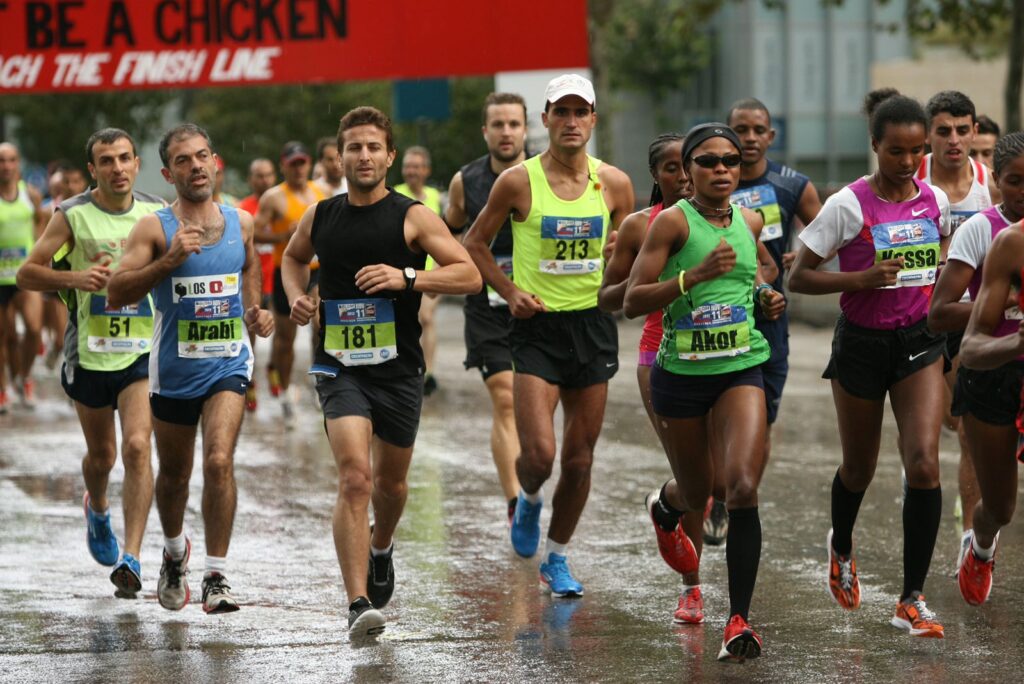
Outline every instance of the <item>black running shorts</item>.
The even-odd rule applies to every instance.
[[[325,420],[335,419],[347,416],[361,416],[371,421],[374,434],[384,441],[401,448],[413,447],[417,433],[422,406],[424,381],[422,376],[416,376],[382,379],[371,379],[359,373],[351,373],[339,370],[336,377],[318,374],[316,378],[316,386]]]
[[[69,368],[66,363],[62,366],[61,383],[68,397],[84,406],[96,409],[110,407],[117,410],[117,398],[121,391],[137,381],[148,380],[149,354],[143,354],[131,365],[124,369],[113,371],[98,371],[86,369],[80,366]]]
[[[494,307],[472,302],[468,298],[464,308],[464,335],[466,350],[465,369],[479,368],[484,380],[497,373],[512,370],[512,360],[509,345],[509,331],[512,319],[508,307]]]
[[[993,425],[1006,426],[1014,425],[1020,408],[1022,380],[1024,376],[1024,361],[1014,361],[997,369],[989,370],[976,370],[961,366],[958,370],[953,396],[952,411],[953,416],[962,416],[969,413],[979,420]]]
[[[537,376],[552,384],[567,388],[582,388],[607,382],[618,370],[618,339],[616,322],[611,315],[596,308],[579,311],[539,313],[528,319],[513,319],[509,339],[514,370],[518,373]]]

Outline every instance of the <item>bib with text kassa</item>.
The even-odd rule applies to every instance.
[[[541,222],[541,256],[539,267],[541,272],[553,275],[585,275],[600,271],[602,264],[602,240],[604,231],[603,216],[581,217],[567,217],[543,216]]]
[[[345,366],[377,365],[398,358],[394,307],[391,300],[379,298],[365,299],[324,300],[325,321],[324,351]]]
[[[0,249],[0,280],[13,280],[16,276],[18,269],[24,264],[27,259],[28,251],[26,247],[22,246],[16,247],[7,247]]]
[[[89,351],[103,353],[122,353],[126,352],[145,353],[150,347],[154,329],[153,310],[148,296],[136,304],[118,308],[108,306],[105,295],[94,293],[90,295],[89,312],[87,323],[87,347]]]
[[[870,228],[875,250],[875,264],[885,260],[903,257],[904,261],[903,267],[897,274],[897,284],[890,287],[918,287],[934,284],[940,255],[939,232],[934,222],[926,217],[878,224]]]
[[[173,302],[178,305],[178,356],[184,358],[237,357],[243,347],[242,339],[246,332],[242,319],[243,311],[238,273],[217,275],[180,278],[172,278]]]
[[[783,237],[782,215],[777,200],[776,192],[773,185],[765,184],[739,189],[732,194],[731,201],[741,206],[757,212],[762,217],[764,224],[760,234],[760,241],[765,242]]]
[[[513,260],[511,255],[507,256],[495,256],[495,261],[501,270],[503,274],[511,280],[513,276]],[[487,287],[488,302],[491,307],[507,307],[508,303],[502,296],[489,285]]]
[[[675,327],[675,337],[678,359],[685,361],[696,361],[708,359],[737,356],[750,350],[750,327],[748,323],[746,308],[741,305],[734,305],[709,303],[696,308],[689,314],[677,320]]]

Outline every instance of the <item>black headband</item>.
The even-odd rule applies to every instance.
[[[728,125],[718,122],[695,125],[686,135],[682,150],[682,159],[686,162],[690,157],[694,149],[709,138],[720,137],[725,138],[733,144],[739,152],[742,148],[740,141],[736,133]]]

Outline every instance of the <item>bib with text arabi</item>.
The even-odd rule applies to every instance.
[[[378,298],[371,299],[324,300],[325,321],[324,351],[345,366],[377,365],[398,358],[394,308],[391,300]]]
[[[750,350],[750,331],[745,307],[741,305],[718,304],[710,303],[696,308],[689,314],[676,322],[675,331],[675,340],[679,360],[694,361],[716,358],[737,356]]]
[[[153,310],[148,296],[136,304],[118,308],[108,306],[104,295],[94,292],[90,297],[87,324],[87,347],[89,351],[103,353],[144,353],[149,351],[154,329]]]
[[[246,332],[242,317],[243,311],[238,273],[182,278],[172,278],[173,301],[178,307],[178,356],[184,358],[237,357],[243,347],[242,339]]]
[[[875,262],[902,257],[904,261],[903,268],[897,273],[897,284],[891,287],[918,287],[934,284],[940,256],[940,240],[938,228],[932,220],[927,218],[920,218],[879,224],[871,227],[871,232],[875,249]]]
[[[585,275],[600,271],[602,266],[603,224],[603,216],[596,216],[579,218],[569,217],[543,216],[541,222],[541,258],[538,266],[542,273],[554,275]]]
[[[762,217],[764,224],[760,234],[760,242],[766,242],[783,237],[782,217],[774,186],[770,184],[764,184],[737,190],[732,194],[731,199],[734,203],[757,212]]]

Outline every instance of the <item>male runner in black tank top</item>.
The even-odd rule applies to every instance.
[[[384,630],[385,620],[379,609],[388,603],[394,588],[392,537],[404,507],[408,489],[406,481],[422,405],[423,364],[418,316],[421,293],[464,294],[478,291],[483,283],[470,258],[437,215],[421,204],[398,195],[385,186],[385,176],[395,157],[390,118],[372,107],[358,107],[342,117],[338,137],[349,192],[311,206],[302,217],[282,260],[282,279],[294,323],[304,325],[319,314],[321,330],[311,374],[315,374],[326,430],[339,471],[339,488],[333,519],[335,546],[348,599],[350,640],[376,636]],[[310,262],[315,255],[320,261],[320,303],[306,293]],[[432,271],[422,270],[427,253],[438,263]],[[371,534],[367,506],[372,499],[375,519]]]
[[[513,376],[508,334],[511,317],[508,306],[491,288],[485,288],[466,297],[464,309],[465,319],[466,368],[478,368],[490,395],[493,418],[490,441],[493,457],[511,521],[519,491],[519,484],[514,462],[520,451],[513,408]],[[449,202],[445,215],[446,224],[457,232],[471,224],[486,204],[492,187],[500,173],[526,159],[526,105],[521,95],[509,93],[490,93],[484,102],[482,134],[488,149],[487,154],[465,165],[454,175],[449,188]],[[511,268],[512,244],[511,224],[507,218],[490,247],[497,263]]]

